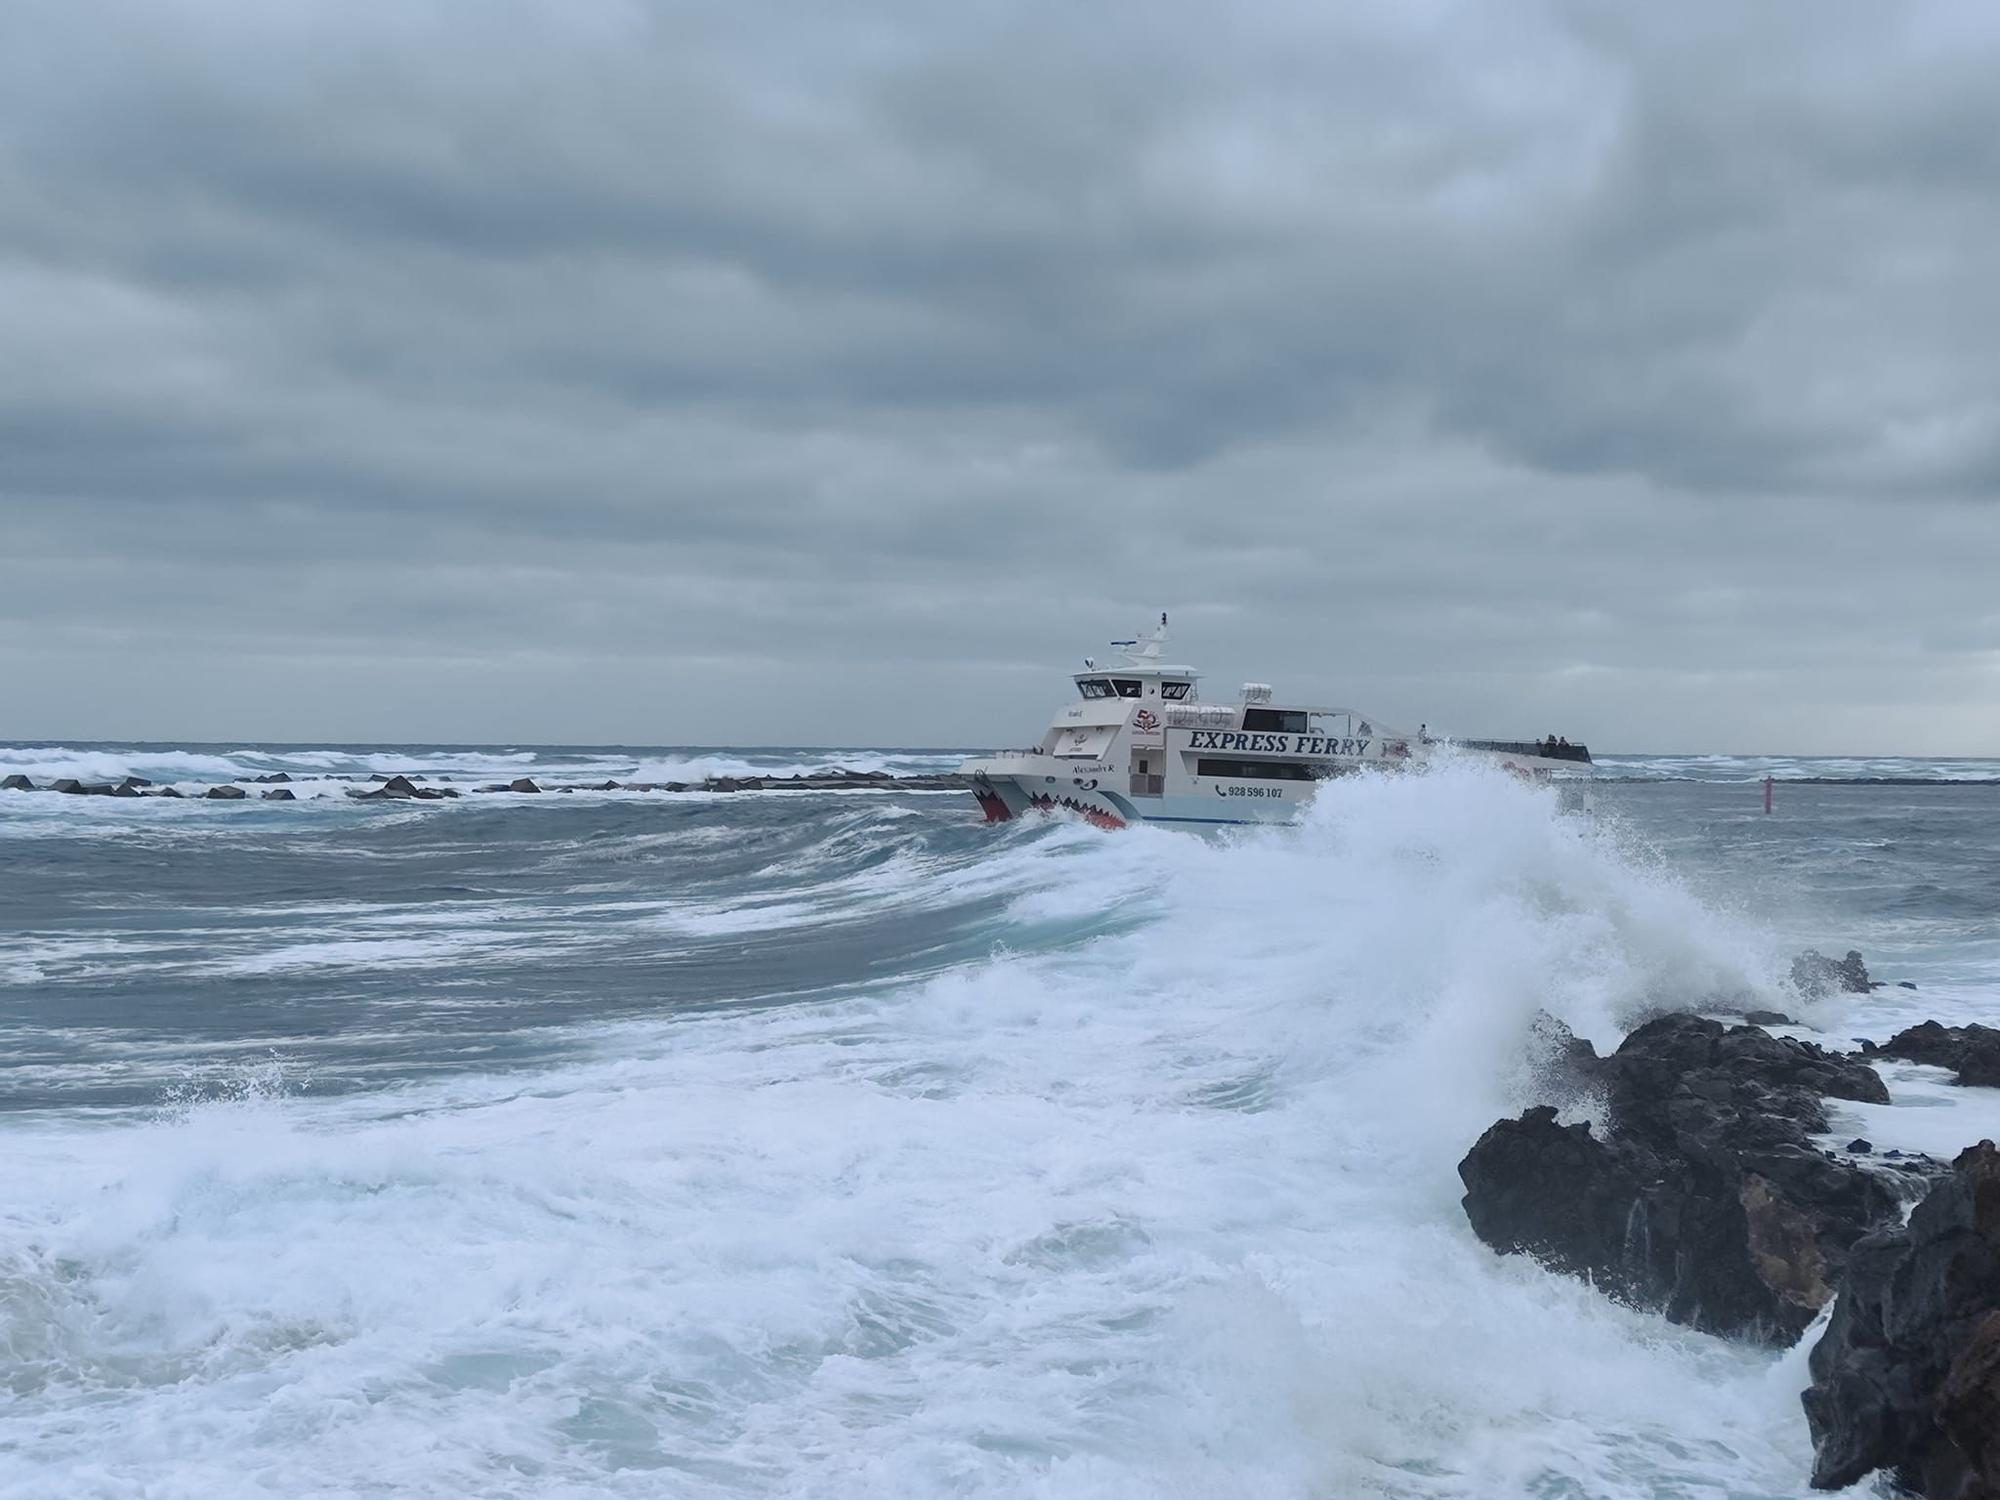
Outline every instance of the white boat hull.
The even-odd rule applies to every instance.
[[[1292,819],[1318,788],[1319,781],[1270,782],[1248,778],[1172,777],[1171,782],[1189,781],[1185,788],[1139,791],[1133,783],[1159,786],[1170,778],[1121,776],[1106,764],[1078,765],[1055,756],[1015,754],[966,761],[960,770],[973,778],[973,793],[989,822],[1006,821],[1033,812],[1071,812],[1107,829],[1149,822],[1184,826],[1280,823]],[[1327,763],[1325,777],[1356,773],[1372,763],[1355,759],[1345,764]]]

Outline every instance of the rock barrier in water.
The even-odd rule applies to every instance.
[[[1976,1023],[1951,1028],[1934,1021],[1926,1021],[1897,1034],[1879,1047],[1871,1042],[1863,1042],[1863,1055],[1886,1057],[1951,1069],[1960,1085],[2000,1087],[2000,1030]]]
[[[860,772],[837,768],[828,772],[770,776],[714,777],[696,782],[541,781],[528,777],[463,789],[476,794],[524,794],[592,792],[652,793],[857,790],[964,790],[970,780],[954,773],[900,776],[882,772]],[[421,772],[377,773],[368,775],[366,791],[346,784],[346,795],[356,800],[444,801],[462,796],[458,786],[431,784],[449,782],[449,776],[430,777]],[[102,796],[181,797],[187,795],[170,786],[157,787],[144,777],[128,776],[116,784],[88,784],[69,777],[38,786],[25,775],[13,774],[0,781],[0,790]],[[314,782],[351,784],[357,778],[337,773],[311,777],[295,777],[279,772],[244,778],[248,787],[299,787]],[[246,786],[228,782],[193,795],[209,800],[246,800]],[[295,791],[288,797],[259,796],[262,801],[304,801]]]
[[[1882,1469],[1907,1490],[1939,1500],[2000,1500],[2000,1149],[1983,1140],[1948,1165],[1854,1138],[1841,1156],[1813,1143],[1827,1128],[1824,1098],[1886,1104],[1889,1093],[1868,1058],[1895,1058],[1954,1069],[1961,1084],[2000,1086],[2000,1029],[1926,1022],[1853,1056],[1684,1013],[1643,1024],[1606,1058],[1546,1014],[1532,1027],[1532,1081],[1546,1102],[1488,1128],[1460,1165],[1465,1210],[1477,1236],[1497,1251],[1532,1254],[1553,1270],[1588,1277],[1608,1293],[1679,1322],[1769,1345],[1788,1344],[1832,1306],[1809,1360],[1811,1385],[1803,1397],[1814,1446],[1814,1486],[1839,1489]],[[1881,987],[1853,952],[1839,962],[1806,955],[1807,995]],[[1558,1106],[1592,1106],[1601,1126],[1559,1123]],[[1905,1225],[1901,1207],[1920,1198]]]
[[[1559,1124],[1555,1107],[1542,1105],[1487,1129],[1460,1165],[1465,1211],[1478,1238],[1500,1253],[1529,1253],[1553,1269],[1587,1277],[1624,1300],[1661,1311],[1671,1321],[1774,1345],[1793,1342],[1829,1301],[1849,1248],[1868,1231],[1897,1217],[1901,1199],[1888,1178],[1815,1147],[1809,1137],[1828,1128],[1822,1096],[1886,1104],[1887,1090],[1872,1067],[1801,1041],[1691,1015],[1668,1015],[1641,1026],[1607,1059],[1570,1048],[1560,1070],[1604,1101],[1605,1128]]]

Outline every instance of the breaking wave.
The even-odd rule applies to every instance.
[[[1299,825],[1207,839],[1143,828],[1110,837],[1060,820],[985,830],[970,819],[840,802],[768,827],[737,807],[678,828],[583,833],[532,855],[551,892],[589,888],[559,966],[589,966],[594,944],[701,942],[814,956],[786,1002],[567,1018],[568,1054],[511,1070],[478,1059],[500,1031],[458,1033],[430,1071],[360,1090],[246,1057],[243,1088],[201,1087],[113,1126],[46,1111],[10,1127],[13,1188],[0,1220],[0,1329],[15,1398],[0,1410],[0,1489],[140,1497],[300,1494],[1312,1496],[1805,1495],[1800,1367],[1666,1326],[1476,1244],[1458,1211],[1455,1163],[1485,1123],[1518,1106],[1524,1035],[1542,1008],[1603,1044],[1655,1006],[1777,997],[1771,939],[1705,905],[1608,827],[1560,815],[1551,795],[1461,767],[1328,784]],[[502,964],[502,949],[441,949],[452,920],[443,908],[372,955],[412,984],[430,962]],[[321,965],[367,902],[314,912],[321,937],[273,937],[266,969]],[[805,934],[830,925],[843,943],[896,957],[838,983]],[[654,892],[605,872],[691,849],[684,889]],[[512,933],[533,964],[533,903],[477,930]],[[766,840],[768,857],[711,863]]]

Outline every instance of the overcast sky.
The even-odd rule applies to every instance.
[[[1226,695],[1247,675],[1396,722],[1484,735],[1561,732],[1605,750],[2000,753],[2000,19],[1992,4],[1261,3],[840,3],[440,0],[8,0],[0,20],[0,737],[988,745],[1019,742],[1047,721],[1081,655],[1172,610],[1176,649]]]

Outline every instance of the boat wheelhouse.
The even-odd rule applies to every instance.
[[[1033,811],[1069,810],[1104,828],[1144,822],[1191,826],[1275,822],[1291,818],[1324,780],[1365,770],[1402,770],[1450,750],[1493,761],[1517,774],[1537,779],[1589,770],[1588,749],[1562,741],[1446,741],[1394,730],[1352,708],[1281,705],[1268,684],[1246,683],[1234,704],[1200,699],[1198,670],[1165,662],[1166,615],[1158,628],[1142,637],[1111,643],[1122,655],[1110,666],[1089,658],[1073,677],[1078,699],[1063,707],[1035,746],[969,759],[961,767],[989,821],[1002,821]]]

